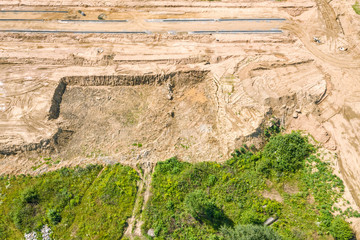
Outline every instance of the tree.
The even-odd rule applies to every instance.
[[[186,208],[191,215],[195,218],[197,219],[202,218],[211,218],[218,214],[216,205],[212,202],[204,191],[200,190],[196,190],[193,192],[188,194],[185,198],[185,204]]]
[[[256,225],[236,225],[234,228],[228,227],[223,226],[220,230],[221,233],[225,239],[230,240],[281,240],[281,237],[272,229],[268,227]]]
[[[214,227],[214,228],[218,228],[220,225],[229,223],[229,221],[222,212],[203,190],[195,190],[194,192],[190,193],[186,196],[184,201],[186,210],[192,215],[195,219],[204,221],[208,223]]]

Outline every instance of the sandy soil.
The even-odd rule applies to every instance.
[[[0,173],[38,173],[63,166],[93,163],[107,163],[120,162],[128,164],[155,162],[176,155],[186,161],[214,160],[221,161],[226,160],[233,149],[245,143],[261,146],[261,129],[272,116],[279,118],[288,131],[300,129],[308,132],[327,149],[337,153],[336,168],[347,187],[346,198],[360,207],[359,161],[360,103],[360,59],[359,38],[360,16],[356,15],[351,7],[353,1],[332,0],[329,4],[326,0],[250,1],[121,1],[39,0],[35,2],[26,0],[8,1],[0,2],[0,10],[46,10],[67,11],[66,13],[0,12],[0,19],[41,19],[45,21],[0,21],[0,30],[125,31],[151,31],[153,34],[72,34],[0,33],[0,148],[1,154]],[[146,19],[164,19],[168,18],[188,19],[259,18],[286,18],[286,21],[202,22],[172,23],[147,22]],[[282,29],[282,34],[217,34],[191,35],[188,31],[249,30]],[[95,20],[103,12],[108,20],[129,20],[124,23],[63,22],[59,20]],[[59,164],[45,164],[43,157],[50,157]],[[352,223],[358,232],[360,223],[356,218]],[[57,116],[53,117],[53,107],[57,105]],[[312,37],[318,37],[322,43],[315,43]],[[86,16],[79,15],[78,10],[84,11]]]

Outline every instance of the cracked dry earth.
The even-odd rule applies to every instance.
[[[0,18],[22,18],[47,19],[44,23],[32,22],[0,22],[0,29],[50,29],[83,30],[94,29],[151,30],[153,34],[89,34],[51,33],[45,34],[0,32],[0,174],[40,173],[62,167],[98,163],[103,164],[119,162],[133,166],[138,163],[152,165],[175,155],[185,161],[225,161],[234,149],[245,143],[260,146],[262,129],[274,115],[288,131],[301,129],[309,133],[326,148],[339,156],[333,161],[336,171],[346,184],[346,198],[355,208],[360,205],[360,191],[359,136],[360,131],[359,38],[360,17],[352,11],[352,1],[333,0],[329,3],[323,0],[279,1],[226,1],[216,2],[194,1],[148,1],[86,1],[59,1],[41,0],[37,1],[1,1],[0,9],[33,10],[67,10],[67,14],[33,13],[0,13]],[[148,23],[143,19],[168,18],[240,18],[286,18],[284,22],[213,23]],[[62,24],[54,21],[60,19],[74,19],[79,6],[87,11],[87,19],[96,19],[97,14],[105,12],[112,19],[129,19],[130,23],[119,26],[86,23]],[[202,30],[269,29],[282,29],[282,34],[188,34],[180,31]],[[58,162],[51,166],[43,163],[44,156]],[[353,222],[354,229],[359,233],[360,223],[356,218]],[[320,38],[321,44],[313,42],[313,36]],[[177,30],[179,34],[168,34],[169,30]]]

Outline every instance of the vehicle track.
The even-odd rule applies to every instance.
[[[336,54],[327,54],[318,49],[317,47],[312,41],[309,35],[299,26],[293,23],[284,24],[282,28],[283,30],[287,30],[291,32],[298,37],[307,49],[316,57],[334,66],[342,68],[356,68],[360,67],[360,62],[357,60],[348,55],[336,56]]]
[[[340,27],[336,19],[336,15],[333,9],[326,0],[315,0],[321,14],[325,22],[327,33],[328,34],[333,37],[335,37],[340,33],[342,32]]]

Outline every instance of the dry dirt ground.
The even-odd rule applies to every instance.
[[[0,154],[0,174],[38,173],[60,167],[91,163],[110,163],[119,162],[132,165],[154,163],[176,155],[184,161],[225,161],[232,151],[244,143],[260,145],[259,134],[272,117],[278,118],[288,131],[301,129],[309,133],[328,150],[337,153],[335,167],[347,186],[346,198],[354,204],[360,206],[360,140],[358,136],[360,132],[360,18],[351,7],[353,0],[302,0],[272,1],[268,0],[226,1],[150,1],[12,0],[1,0],[0,8],[0,25]],[[283,18],[287,20],[171,22],[145,21],[153,19],[226,19]],[[269,31],[280,30],[276,33],[240,34],[188,34],[194,31],[215,31],[258,30]],[[15,33],[14,30],[123,32],[119,34],[102,33]],[[60,20],[96,20],[100,14],[106,14],[106,20],[129,20],[126,22],[72,22]],[[354,220],[355,229],[360,232],[360,222]],[[141,34],[124,34],[130,31],[146,31]],[[315,43],[312,37],[318,37],[321,43]],[[29,11],[65,11],[61,12],[33,12]],[[79,15],[78,10],[82,10],[87,16]],[[12,19],[27,19],[18,22]]]

